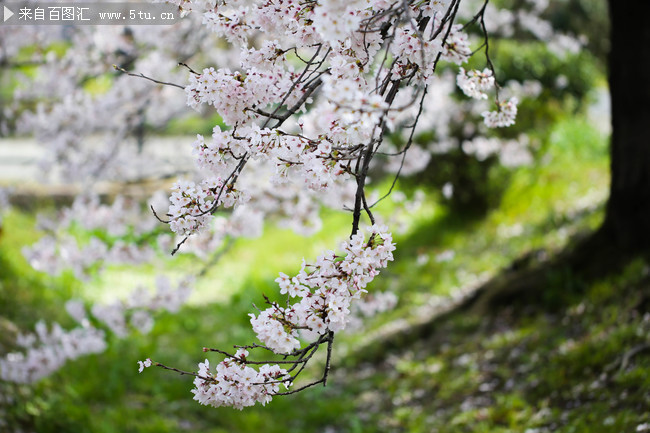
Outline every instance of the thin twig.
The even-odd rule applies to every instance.
[[[116,65],[113,65],[114,69],[127,75],[131,76],[145,79],[161,85],[166,85],[182,89],[183,89],[184,91],[185,87],[175,83],[161,81],[147,76],[141,73],[132,73]]]
[[[202,376],[197,373],[181,370],[173,367],[169,367],[165,365],[155,361],[154,365],[161,368],[179,373],[181,375],[188,375],[196,377],[206,381],[214,381],[214,379],[212,378]]]

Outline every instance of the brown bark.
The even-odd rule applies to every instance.
[[[600,233],[610,240],[619,250],[633,252],[650,249],[650,26],[648,22],[650,15],[650,0],[634,0],[626,2],[618,0],[608,0],[611,20],[611,41],[609,61],[609,81],[612,106],[611,171],[611,185],[610,196],[606,210],[606,218]]]

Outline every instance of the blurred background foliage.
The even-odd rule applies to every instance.
[[[533,165],[507,171],[493,159],[478,161],[458,151],[436,157],[423,174],[399,182],[408,195],[425,184],[424,206],[407,216],[406,229],[397,235],[396,261],[373,283],[372,290],[394,290],[399,296],[398,308],[368,321],[362,330],[337,337],[333,376],[326,388],[316,388],[243,411],[202,407],[191,400],[191,380],[152,368],[138,375],[136,361],[148,357],[189,370],[205,358],[201,347],[222,347],[254,341],[247,314],[264,293],[274,294],[277,272],[294,273],[302,257],[310,258],[348,231],[346,217],[326,212],[324,231],[307,241],[286,231],[269,230],[258,240],[239,240],[199,285],[194,301],[176,314],[161,314],[150,334],[119,339],[111,336],[107,352],[78,359],[32,386],[0,382],[0,430],[32,432],[312,432],[617,432],[650,431],[650,358],[641,353],[623,362],[629,350],[647,343],[650,327],[650,287],[648,264],[642,260],[630,264],[623,274],[594,282],[563,272],[549,276],[544,290],[533,302],[505,304],[480,313],[460,311],[445,318],[427,335],[394,347],[382,347],[383,336],[396,327],[409,327],[463,290],[489,278],[528,266],[563,249],[576,238],[598,227],[609,185],[607,137],[588,114],[604,90],[607,44],[607,18],[605,2],[594,0],[553,1],[548,17],[557,28],[587,36],[588,49],[560,61],[545,46],[520,35],[514,40],[496,41],[492,50],[498,77],[539,80],[543,89],[539,97],[520,105],[517,125],[500,133],[514,138],[524,131],[538,141]],[[68,273],[53,279],[30,269],[20,250],[38,239],[34,210],[13,209],[4,217],[0,239],[0,354],[15,349],[15,337],[42,319],[73,326],[62,305],[73,296],[90,302],[131,282],[134,274],[144,279],[153,277],[153,269],[109,269],[105,279],[81,283]],[[173,121],[164,132],[170,135],[208,133],[219,119],[193,116]],[[89,92],[102,92],[111,80],[109,75],[86,82]],[[166,261],[166,266],[180,273],[193,265],[188,257]],[[0,98],[11,99],[11,73],[3,72]],[[458,193],[447,199],[439,191],[451,178]],[[378,211],[387,217],[393,212],[394,203],[385,200]],[[523,0],[502,1],[505,6],[521,7]],[[424,134],[416,139],[422,146],[434,137]],[[389,188],[389,179],[376,187],[380,193]],[[566,76],[566,85],[558,89],[557,76]],[[311,374],[317,376],[322,365],[315,362]],[[37,211],[48,211],[46,202]]]

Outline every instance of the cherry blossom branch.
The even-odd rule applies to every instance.
[[[485,22],[484,13],[489,0],[486,0],[481,12],[480,13],[480,24],[482,31],[484,35],[484,44],[485,50],[484,50],[486,61],[490,70],[491,70],[494,78],[495,89],[496,95],[495,99],[498,107],[499,105],[499,91],[500,87],[496,80],[496,71],[490,56],[489,51],[489,38],[488,33]]]
[[[476,14],[468,21],[462,26],[462,30],[464,30],[471,25],[477,22],[477,20],[481,19],[484,17],[485,11],[487,7],[490,0],[485,0],[482,6]]]
[[[412,145],[416,128],[421,117],[429,83],[441,59],[460,64],[467,61],[470,53],[468,37],[455,22],[461,0],[453,0],[447,5],[427,2],[415,3],[404,0],[381,6],[367,18],[352,14],[350,31],[326,27],[342,6],[335,2],[307,2],[292,19],[309,26],[297,39],[302,48],[316,48],[308,61],[299,54],[298,46],[284,50],[278,42],[265,42],[262,48],[242,48],[241,71],[205,69],[203,73],[190,76],[190,85],[186,88],[189,104],[193,106],[203,103],[213,104],[229,129],[214,128],[211,143],[199,136],[195,148],[200,166],[214,171],[215,175],[200,186],[190,182],[177,188],[174,211],[169,214],[176,231],[188,236],[205,226],[207,219],[222,204],[227,207],[239,204],[238,179],[251,159],[269,162],[276,167],[275,182],[288,182],[292,174],[315,191],[325,190],[340,176],[351,175],[356,183],[350,237],[342,246],[343,254],[327,252],[313,264],[304,263],[299,274],[292,278],[282,273],[276,281],[286,298],[286,307],[264,296],[269,308],[250,315],[252,328],[263,345],[237,346],[235,354],[219,349],[203,349],[226,357],[212,374],[208,360],[199,365],[199,374],[212,380],[195,379],[195,398],[202,404],[244,406],[271,401],[269,396],[291,394],[321,383],[326,386],[331,366],[334,335],[345,327],[350,305],[364,294],[366,285],[392,258],[392,237],[376,224],[371,207],[391,193],[403,169],[406,154]],[[366,194],[369,170],[385,139],[384,134],[395,125],[401,112],[410,113],[418,109],[406,143],[401,151],[401,163],[388,193],[370,206]],[[207,19],[231,41],[246,41],[248,28],[264,33],[265,29],[250,27],[243,15],[230,17],[213,11]],[[293,390],[279,393],[279,384],[290,386],[323,344],[327,344],[323,377]],[[315,94],[315,101],[303,117],[312,118],[308,129],[299,121],[300,135],[279,130],[283,123],[296,115]],[[279,361],[248,358],[248,349],[264,349],[282,357]],[[284,54],[292,50],[305,65],[299,74],[286,61]],[[367,214],[372,226],[367,240],[361,230],[362,212]],[[413,90],[404,98],[397,98],[401,89]],[[301,338],[316,340],[302,348]]]
[[[414,136],[416,126],[421,115],[423,111],[424,103],[425,98],[427,93],[427,89],[425,88],[421,96],[418,112],[414,121],[406,144],[400,153],[402,154],[400,165],[398,170],[394,177],[390,187],[387,193],[375,201],[369,208],[373,207],[386,198],[391,194],[398,180],[405,162],[406,153],[412,144]]]
[[[199,378],[206,381],[212,381],[212,379],[204,376],[202,376],[194,372],[185,371],[174,367],[170,367],[158,362],[154,362],[153,365],[161,368],[179,373],[181,375],[188,375]]]
[[[183,62],[179,62],[178,65],[178,66],[182,66],[189,70],[192,73],[196,75],[201,75],[190,67],[190,66]]]
[[[147,76],[141,73],[132,73],[128,71],[123,68],[116,65],[112,65],[114,69],[127,75],[130,76],[141,78],[148,80],[157,84],[165,85],[174,87],[179,88],[184,90],[185,88],[184,86],[174,83],[161,81]]]

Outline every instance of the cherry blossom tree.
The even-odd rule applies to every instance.
[[[56,274],[69,267],[80,280],[100,271],[105,264],[146,262],[159,253],[192,253],[209,264],[225,250],[229,239],[259,234],[270,216],[304,235],[320,229],[319,210],[323,206],[350,211],[350,236],[312,261],[304,261],[297,275],[280,274],[276,281],[286,302],[266,300],[267,307],[251,314],[250,323],[260,342],[235,347],[233,351],[205,348],[224,357],[213,366],[207,359],[192,373],[147,359],[139,362],[140,371],[153,365],[194,376],[194,399],[203,404],[241,408],[327,382],[335,335],[350,325],[353,311],[383,311],[396,302],[393,294],[368,294],[368,285],[393,258],[395,247],[390,230],[372,209],[392,192],[399,177],[423,171],[429,160],[455,146],[479,160],[496,156],[505,167],[527,164],[533,159],[526,137],[503,139],[490,135],[490,130],[514,125],[519,99],[538,96],[541,88],[533,82],[507,82],[497,75],[491,56],[490,34],[508,34],[516,24],[550,44],[559,56],[579,49],[580,41],[554,32],[538,15],[545,7],[534,1],[529,11],[510,12],[493,7],[488,1],[445,0],[396,2],[380,0],[330,1],[232,1],[176,1],[184,17],[179,27],[140,30],[135,28],[76,29],[64,54],[39,57],[39,77],[17,91],[12,110],[18,110],[21,101],[37,100],[39,104],[19,117],[17,129],[32,132],[51,149],[43,168],[55,170],[65,179],[84,183],[84,192],[53,221],[42,219],[40,225],[51,233],[23,252],[36,269]],[[39,323],[35,332],[19,338],[24,351],[0,360],[1,379],[28,383],[50,373],[70,359],[105,349],[104,331],[90,324],[99,321],[110,332],[123,337],[132,329],[148,332],[157,310],[177,311],[190,295],[191,277],[174,284],[161,275],[153,292],[135,287],[128,300],[91,306],[89,315],[84,304],[71,300],[66,307],[80,326],[70,331]],[[153,176],[175,177],[180,174],[154,171],[165,162],[136,152],[143,147],[143,124],[163,125],[184,111],[186,104],[196,110],[214,110],[222,120],[209,136],[198,135],[191,150],[197,170],[175,181],[170,194],[157,193],[146,203],[147,218],[139,201],[120,196],[107,206],[96,194],[105,179],[135,181]],[[321,347],[326,353],[322,377],[296,387],[292,386]],[[45,44],[42,32],[27,30],[4,34],[7,48],[15,38],[24,45]],[[369,191],[371,171],[392,177],[391,189],[376,196]],[[82,244],[69,233],[74,225],[111,234]],[[112,64],[109,90],[92,96],[83,85],[104,76]],[[438,140],[425,147],[416,144],[417,135],[435,128]],[[456,139],[449,125],[464,124],[467,137]],[[18,52],[5,52],[7,65]],[[101,134],[103,141],[98,147],[92,138]],[[199,69],[198,64],[219,64]]]
[[[465,28],[476,23],[483,31],[483,45],[488,68],[482,72],[461,70],[457,82],[466,95],[479,99],[487,99],[486,91],[494,89],[496,110],[481,113],[487,127],[504,127],[515,123],[517,98],[500,99],[495,83],[484,18],[487,1],[464,26],[456,23],[460,1],[393,3],[383,1],[335,2],[254,2],[249,5],[232,2],[178,4],[182,8],[203,14],[203,23],[234,45],[241,46],[240,70],[206,68],[192,74],[186,91],[190,107],[206,103],[215,107],[228,129],[216,127],[210,141],[199,135],[195,150],[198,166],[207,173],[202,182],[176,182],[167,215],[171,230],[184,237],[174,251],[178,250],[188,237],[205,230],[213,213],[221,208],[246,205],[251,194],[237,182],[252,160],[276,167],[267,180],[272,184],[298,183],[313,191],[326,190],[338,182],[352,182],[355,187],[350,240],[343,242],[338,252],[326,251],[313,263],[304,262],[298,276],[281,275],[276,281],[287,298],[286,306],[267,300],[268,308],[251,315],[251,324],[261,344],[237,346],[234,354],[218,349],[203,349],[227,356],[212,370],[208,359],[199,365],[198,373],[186,372],[148,359],[140,363],[140,369],[153,365],[195,376],[194,398],[201,404],[242,408],[258,403],[267,404],[273,396],[294,393],[314,385],[327,383],[335,334],[345,328],[352,304],[364,293],[369,282],[393,259],[394,244],[388,229],[377,225],[366,193],[367,175],[376,154],[381,150],[386,132],[393,130],[406,131],[408,138],[397,154],[407,154],[424,107],[429,84],[433,81],[440,61],[463,65],[473,53]],[[322,378],[282,393],[279,386],[289,389],[322,344],[328,349]],[[248,350],[271,352],[282,356],[282,360],[256,360]],[[363,214],[371,223],[365,236],[360,229]],[[251,47],[248,41],[258,38],[265,40],[259,48]]]

